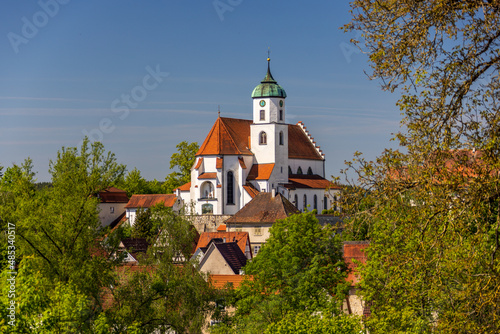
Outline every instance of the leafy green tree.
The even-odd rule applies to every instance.
[[[236,331],[247,333],[263,332],[270,324],[280,322],[287,314],[305,312],[312,314],[319,311],[326,316],[338,315],[340,311],[340,304],[347,292],[347,286],[345,282],[346,268],[342,258],[341,245],[332,228],[328,226],[322,227],[312,213],[303,213],[291,216],[274,224],[270,230],[270,236],[255,258],[245,266],[245,274],[252,275],[253,280],[244,282],[237,292],[236,311],[235,319],[231,319]]]
[[[130,235],[134,238],[145,238],[151,240],[157,236],[159,231],[159,227],[157,226],[156,221],[152,219],[151,209],[145,209],[141,208],[137,211],[134,225],[132,228],[132,235]]]
[[[356,334],[363,333],[361,323],[361,319],[353,316],[344,315],[340,315],[329,317],[304,313],[295,314],[291,313],[278,322],[270,325],[263,334],[345,334]]]
[[[499,207],[500,133],[499,90],[500,5],[498,1],[391,1],[356,0],[352,2],[353,19],[344,29],[362,31],[363,48],[369,56],[373,70],[371,78],[382,80],[384,90],[402,93],[398,105],[404,115],[403,128],[396,136],[402,150],[387,150],[374,162],[367,162],[358,154],[349,166],[359,174],[358,190],[344,193],[344,212],[350,217],[345,228],[354,233],[361,230],[371,241],[367,252],[369,260],[363,271],[362,294],[371,304],[372,315],[367,322],[371,333],[407,333],[438,332],[461,333],[492,333],[500,331],[500,224]]]
[[[148,181],[143,178],[140,171],[136,168],[132,169],[134,170],[128,172],[124,179],[118,186],[124,189],[129,197],[135,194],[148,194],[149,192]]]
[[[199,150],[199,146],[197,142],[189,143],[187,141],[183,141],[176,145],[177,151],[176,153],[172,154],[170,162],[170,168],[173,169],[175,168],[179,170],[171,173],[165,178],[165,187],[166,193],[170,193],[176,188],[186,183],[190,182],[191,170],[195,160],[195,156],[198,150]]]
[[[205,324],[207,315],[213,311],[212,302],[217,297],[204,276],[199,274],[194,265],[189,259],[192,251],[196,233],[191,224],[182,217],[173,212],[170,208],[156,206],[151,209],[151,219],[155,225],[159,226],[161,232],[156,240],[148,250],[148,256],[143,259],[141,270],[122,275],[121,283],[111,289],[114,301],[106,312],[105,318],[111,329],[118,332],[122,332],[131,328],[138,333],[150,333],[158,329],[168,332],[173,330],[180,333],[199,333]]]

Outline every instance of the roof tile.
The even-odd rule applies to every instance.
[[[171,207],[174,205],[177,198],[174,194],[143,194],[139,195],[133,195],[130,199],[128,203],[124,208],[148,208],[154,206],[159,203],[163,204],[167,207]]]
[[[247,177],[247,180],[268,180],[270,177],[274,168],[275,164],[254,164],[251,169]]]

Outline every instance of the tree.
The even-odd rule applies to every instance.
[[[340,312],[340,304],[345,296],[348,287],[345,282],[346,272],[346,267],[341,255],[341,245],[331,226],[322,227],[312,213],[301,213],[277,222],[270,228],[270,236],[255,258],[244,267],[245,273],[252,276],[254,280],[246,281],[237,292],[236,313],[233,323],[237,331],[246,333],[263,332],[270,324],[279,322],[288,314],[305,313],[309,315],[320,311],[325,317],[337,316]]]
[[[374,162],[367,162],[358,154],[350,165],[358,174],[358,188],[344,194],[345,203],[344,212],[350,217],[345,228],[353,235],[362,230],[371,241],[368,251],[369,260],[363,272],[362,293],[371,304],[372,314],[368,322],[370,333],[399,332],[498,332],[500,328],[500,239],[499,192],[500,148],[499,78],[500,56],[500,3],[496,1],[389,1],[357,0],[352,3],[353,20],[344,29],[362,31],[364,49],[369,55],[373,71],[371,78],[381,80],[384,89],[401,93],[398,105],[404,114],[403,129],[396,136],[402,150],[387,150]]]
[[[148,183],[142,176],[140,170],[134,168],[133,170],[128,172],[126,176],[119,186],[123,188],[127,192],[127,196],[131,196],[135,194],[149,194]]]
[[[176,168],[180,171],[175,171],[169,174],[165,179],[165,185],[166,193],[170,193],[176,188],[186,183],[190,182],[191,172],[191,168],[194,163],[196,154],[199,149],[199,146],[197,142],[189,143],[187,141],[183,141],[176,145],[177,153],[175,153],[171,156],[170,165],[170,169]]]

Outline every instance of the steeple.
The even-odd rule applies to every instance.
[[[277,97],[286,98],[287,96],[285,91],[277,82],[273,77],[271,73],[270,66],[270,59],[268,56],[267,60],[268,62],[268,66],[266,75],[259,85],[253,90],[252,94],[252,98],[271,97]]]

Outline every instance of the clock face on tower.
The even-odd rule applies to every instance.
[[[283,100],[280,100],[279,103],[280,107],[283,107]]]
[[[267,103],[263,100],[261,100],[259,104],[260,104],[261,107],[264,107],[266,104]]]

